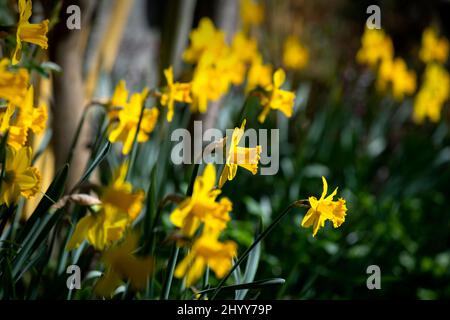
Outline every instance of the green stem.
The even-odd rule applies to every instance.
[[[242,255],[229,271],[226,276],[222,278],[213,293],[211,300],[215,299],[223,287],[225,283],[234,271],[248,256],[252,250],[256,247],[257,244],[265,238],[294,207],[309,207],[307,200],[300,200],[291,204],[271,223],[268,228],[258,235],[258,236],[252,244]]]
[[[169,269],[167,273],[163,284],[162,295],[161,299],[168,299],[171,286],[174,272],[179,252],[179,248],[176,243],[173,246],[168,265]],[[199,170],[200,164],[194,164],[193,171],[190,180],[189,186],[187,190],[186,195],[188,197],[192,195],[195,181]]]

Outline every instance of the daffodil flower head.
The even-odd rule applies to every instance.
[[[20,105],[25,97],[29,83],[29,74],[27,70],[23,68],[20,68],[16,71],[10,71],[8,68],[10,63],[9,59],[4,58],[0,60],[0,98],[4,99],[15,105],[15,106]]]
[[[422,45],[419,54],[421,60],[426,63],[434,61],[440,63],[444,63],[447,61],[449,52],[449,41],[444,37],[439,38],[438,34],[435,28],[429,27],[424,30],[422,37]]]
[[[128,167],[128,163],[124,162],[115,173],[111,184],[101,189],[100,199],[101,205],[91,208],[91,212],[85,216],[78,222],[74,232],[67,246],[67,250],[71,250],[78,247],[85,239],[97,249],[102,250],[113,242],[121,238],[129,225],[133,222],[141,211],[144,198],[144,192],[140,191],[133,191],[131,183],[125,181],[126,174]]]
[[[30,129],[33,133],[38,134],[42,133],[46,127],[48,116],[47,105],[42,105],[38,107],[34,107],[34,91],[33,86],[30,86],[25,97],[25,98],[19,108],[19,115],[17,121],[17,125],[26,129],[26,130]]]
[[[393,60],[388,60],[390,59],[383,60],[380,66],[378,74],[377,85],[378,90],[382,92],[388,90],[386,89],[391,88],[393,97],[397,101],[401,101],[405,95],[410,95],[414,93],[416,89],[416,73],[412,70],[408,70],[407,66],[404,60],[400,58],[396,58]]]
[[[238,146],[245,132],[246,119],[242,123],[240,128],[235,128],[229,143],[226,147],[226,162],[223,170],[220,177],[219,182],[219,188],[222,188],[226,181],[232,181],[236,175],[239,166],[249,171],[254,175],[257,173],[262,148],[258,145],[252,148],[242,147]]]
[[[28,22],[32,14],[32,0],[19,0],[18,2],[20,15],[18,25],[17,24],[16,42],[17,42],[15,51],[13,57],[12,62],[15,66],[21,59],[22,42],[26,42],[38,45],[39,46],[44,49],[48,49],[48,39],[47,37],[49,20],[45,20],[37,24],[32,24]]]
[[[7,141],[8,146],[12,147],[16,151],[23,147],[27,141],[28,131],[26,128],[19,126],[13,124],[13,117],[15,113],[16,109],[10,102],[5,109],[1,110],[0,117],[0,132],[1,136],[8,134]]]
[[[242,28],[247,33],[251,27],[260,25],[264,19],[264,6],[260,3],[254,0],[240,0],[240,14],[241,18]]]
[[[189,287],[195,284],[201,277],[208,266],[215,274],[218,279],[223,278],[232,267],[232,259],[237,255],[237,246],[235,242],[231,241],[220,242],[217,238],[217,233],[205,230],[199,238],[194,243],[189,253],[177,266],[174,275],[178,278],[186,277],[186,286]]]
[[[307,64],[309,56],[308,51],[300,42],[297,37],[293,36],[289,36],[285,41],[284,45],[283,56],[283,63],[286,68],[293,70],[300,70],[304,68]]]
[[[174,108],[175,102],[191,103],[192,101],[191,95],[192,87],[192,83],[184,83],[174,82],[173,77],[173,71],[172,66],[164,70],[164,74],[166,78],[167,83],[167,87],[162,93],[160,102],[162,106],[167,106],[168,109],[167,114],[167,121],[170,122],[172,121],[174,113]]]
[[[8,206],[14,205],[18,200],[21,195],[26,198],[30,198],[34,196],[40,191],[41,183],[41,177],[37,168],[31,166],[32,155],[32,151],[30,147],[21,148],[17,151],[10,147],[6,148],[6,158],[4,172],[4,176],[1,182],[0,204],[5,204]]]
[[[293,92],[280,89],[284,83],[286,78],[286,74],[282,69],[278,69],[273,76],[273,83],[266,88],[266,90],[268,93],[269,97],[264,98],[261,102],[263,106],[263,109],[258,118],[259,123],[264,123],[267,116],[271,110],[278,110],[282,112],[286,117],[290,118],[293,113],[294,104],[295,100],[295,95]]]
[[[423,83],[414,101],[413,120],[417,123],[422,123],[428,118],[431,122],[438,122],[441,117],[441,111],[445,102],[450,98],[450,75],[444,67],[437,63],[429,63],[425,70]]]
[[[366,28],[363,35],[361,40],[362,44],[360,49],[358,51],[356,56],[358,63],[367,65],[373,68],[377,67],[378,63],[387,60],[392,60],[394,55],[394,49],[391,38],[381,29],[370,29]]]
[[[127,105],[129,93],[126,86],[126,82],[124,80],[120,80],[115,89],[107,110],[108,116],[111,119],[115,119],[118,117],[119,111],[123,109]]]
[[[183,234],[190,237],[194,235],[202,223],[209,228],[220,231],[226,228],[227,223],[230,219],[229,213],[232,209],[232,204],[230,200],[224,197],[218,201],[216,200],[221,192],[219,189],[214,189],[216,177],[216,172],[213,164],[208,164],[205,169],[202,176],[198,176],[195,181],[192,195],[180,203],[170,216],[170,220],[175,226],[180,228]]]
[[[118,122],[114,124],[113,128],[109,135],[109,141],[113,143],[121,142],[123,143],[122,152],[125,156],[131,151],[138,127],[142,108],[145,108],[144,105],[148,93],[148,89],[144,89],[141,93],[134,93],[131,97],[129,102],[118,113]],[[144,109],[142,119],[137,137],[137,142],[142,143],[148,141],[150,134],[155,128],[159,112],[157,108],[152,108],[150,109]]]
[[[335,228],[339,227],[345,220],[347,210],[345,199],[332,200],[337,193],[337,188],[329,195],[327,197],[328,187],[326,179],[322,176],[323,186],[323,191],[321,197],[318,199],[313,196],[309,197],[310,208],[307,212],[300,225],[305,228],[313,227],[313,236],[315,236],[320,228],[324,227],[327,220],[332,221],[334,229]]]
[[[116,289],[126,281],[129,281],[132,288],[138,291],[143,289],[146,287],[148,279],[153,269],[153,259],[150,257],[140,257],[135,254],[138,248],[139,234],[130,232],[125,236],[124,240],[109,248],[103,253],[102,260],[107,265],[105,274],[99,279],[95,285],[94,290],[97,296],[109,298],[111,297]]]
[[[197,62],[201,57],[205,51],[212,53],[215,57],[222,55],[222,50],[226,49],[225,36],[224,32],[216,29],[212,21],[208,18],[202,18],[199,23],[198,28],[193,30],[190,35],[190,46],[184,51],[183,56],[184,61],[191,63]]]

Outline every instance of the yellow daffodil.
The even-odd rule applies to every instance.
[[[375,68],[379,62],[386,60],[392,60],[394,55],[394,50],[393,46],[392,41],[388,35],[386,35],[384,31],[380,29],[370,29],[366,28],[361,40],[362,45],[357,54],[357,59],[358,63],[369,65],[370,67]]]
[[[426,63],[434,61],[444,63],[447,61],[449,52],[449,44],[448,40],[444,37],[439,38],[438,34],[434,28],[429,27],[423,32],[422,39],[422,45],[419,54],[421,60]]]
[[[139,237],[134,233],[130,233],[125,237],[124,241],[108,249],[103,253],[102,260],[107,266],[105,274],[99,279],[95,285],[94,290],[97,296],[109,298],[111,297],[116,289],[126,281],[129,281],[133,290],[138,291],[143,289],[147,286],[147,281],[153,269],[153,261],[151,257],[140,257],[135,255],[135,251],[137,250]]]
[[[205,230],[199,238],[194,243],[189,253],[177,266],[174,275],[178,278],[186,277],[186,286],[189,287],[196,283],[197,280],[201,277],[204,272],[206,267],[209,267],[215,274],[217,278],[223,278],[232,267],[232,259],[237,255],[237,246],[235,242],[231,241],[220,242],[217,238],[217,233]]]
[[[128,98],[129,93],[126,87],[126,83],[124,80],[120,80],[115,89],[107,110],[108,116],[110,119],[114,119],[118,118],[119,111],[124,108],[127,104]]]
[[[247,77],[247,81],[246,92],[249,92],[254,89],[258,87],[265,88],[270,86],[272,82],[272,77],[273,69],[271,65],[262,63],[262,59],[259,55],[253,60],[249,69]]]
[[[129,102],[118,113],[118,123],[116,123],[109,135],[109,141],[113,143],[121,142],[123,143],[122,152],[126,156],[131,150],[136,133],[142,108],[149,90],[145,90],[141,93],[134,93],[131,97]],[[156,124],[159,113],[158,109],[154,108],[149,109],[145,109],[143,115],[139,132],[137,136],[137,142],[142,143],[148,140],[151,132],[153,131]]]
[[[261,24],[264,19],[264,9],[263,5],[254,0],[240,0],[240,12],[242,27],[245,32],[248,32],[251,26],[257,26]]]
[[[174,82],[173,77],[173,70],[171,66],[167,69],[163,71],[166,78],[167,83],[167,87],[163,92],[161,98],[161,105],[168,107],[167,116],[167,121],[170,122],[172,121],[174,113],[174,106],[175,102],[192,103],[191,93],[192,83],[184,83]]]
[[[90,213],[80,219],[70,240],[67,246],[67,250],[71,250],[78,247],[85,239],[97,249],[102,250],[114,241],[119,240],[122,236],[129,224],[135,220],[141,210],[144,197],[144,193],[140,191],[133,192],[131,184],[125,181],[127,166],[127,162],[119,168],[115,175],[114,180],[110,185],[102,189],[100,197],[101,205],[93,208],[94,213]]]
[[[441,111],[444,104],[450,97],[450,75],[444,67],[436,63],[432,63],[427,66],[424,75],[424,81],[415,99],[414,103],[413,120],[417,123],[422,123],[427,118],[434,122],[438,122],[441,117]]]
[[[266,88],[268,92],[269,96],[262,99],[263,111],[259,114],[258,121],[263,124],[270,110],[278,110],[282,112],[286,117],[291,117],[293,113],[294,102],[295,98],[295,94],[292,92],[280,89],[285,81],[285,73],[282,69],[278,69],[274,74],[273,79],[273,84]]]
[[[27,70],[23,68],[20,68],[15,72],[7,70],[10,62],[9,59],[4,58],[0,60],[0,98],[7,100],[15,105],[21,104],[26,94],[29,83],[29,74]]]
[[[286,40],[284,44],[283,57],[283,63],[286,68],[294,70],[299,70],[303,69],[306,65],[308,61],[308,57],[309,57],[307,49],[301,44],[297,37],[293,36],[289,36]]]
[[[26,130],[30,129],[34,134],[39,134],[45,130],[48,117],[47,106],[43,105],[35,108],[33,103],[34,99],[34,93],[33,86],[30,86],[24,99],[19,109],[19,113],[16,125],[25,128]]]
[[[1,182],[0,204],[5,204],[8,206],[15,204],[20,196],[30,198],[40,191],[41,181],[41,177],[39,172],[35,167],[31,167],[32,153],[32,149],[28,147],[26,148],[22,148],[17,151],[11,148],[6,148],[6,158],[4,172],[4,176]]]
[[[320,228],[324,227],[325,221],[329,220],[332,221],[334,229],[335,228],[339,227],[345,220],[347,209],[345,200],[341,198],[336,201],[333,199],[337,192],[337,188],[327,197],[328,187],[326,179],[322,176],[323,186],[323,191],[320,200],[313,196],[309,198],[310,209],[308,210],[301,223],[301,227],[308,228],[313,226],[313,236],[315,236]]]
[[[252,63],[255,59],[259,57],[257,40],[246,36],[241,30],[234,35],[231,47],[232,51],[236,54],[241,61],[245,63]]]
[[[216,174],[214,165],[208,164],[205,169],[203,175],[197,177],[194,183],[193,194],[178,205],[178,207],[170,214],[170,220],[175,226],[180,228],[184,235],[193,236],[196,231],[202,222],[210,229],[221,231],[225,229],[227,222],[230,220],[229,213],[232,209],[232,204],[228,198],[221,198],[220,201],[215,201],[222,191],[218,189],[214,189]]]
[[[27,140],[28,132],[26,128],[18,126],[12,124],[12,118],[15,112],[16,108],[10,103],[7,107],[1,110],[0,117],[0,133],[3,137],[8,131],[8,137],[7,144],[15,150],[18,150],[24,146]]]
[[[416,76],[414,70],[408,70],[406,64],[404,60],[400,58],[396,58],[395,60],[391,60],[387,59],[381,63],[378,75],[377,83],[379,91],[385,91],[390,84],[392,89],[392,94],[395,100],[399,101],[403,99],[405,95],[410,95],[414,93],[416,89]]]
[[[202,18],[199,23],[198,28],[193,30],[190,35],[190,46],[184,51],[183,56],[184,61],[191,63],[195,63],[200,59],[206,49],[215,56],[220,56],[225,48],[226,50],[225,35],[221,30],[216,29],[212,21],[208,18]]]
[[[260,158],[261,150],[261,146],[257,146],[253,148],[239,147],[238,145],[245,132],[245,128],[246,120],[244,120],[240,128],[234,128],[229,147],[227,147],[226,162],[219,181],[219,188],[222,188],[227,180],[233,180],[236,175],[238,167],[239,166],[249,171],[254,175],[257,173],[258,165]]]
[[[19,21],[17,26],[16,41],[17,42],[16,47],[13,58],[13,64],[16,64],[20,61],[21,57],[22,41],[35,44],[39,46],[44,49],[47,49],[48,45],[47,43],[48,41],[47,36],[49,20],[45,20],[37,24],[32,24],[28,22],[32,14],[32,0],[18,0],[20,16]]]

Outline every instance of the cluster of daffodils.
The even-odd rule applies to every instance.
[[[390,90],[393,97],[396,101],[401,101],[404,97],[414,94],[416,87],[416,75],[413,70],[409,70],[404,60],[399,57],[394,57],[394,49],[391,38],[381,29],[370,29],[366,28],[361,40],[362,44],[357,54],[357,61],[362,64],[368,65],[373,71],[377,73],[377,87],[380,92],[386,92]]]
[[[449,52],[449,43],[447,39],[442,36],[440,39],[435,29],[431,28],[427,28],[424,32],[422,38],[422,46],[419,54],[420,58],[426,65],[425,71],[423,78],[422,84],[415,98],[413,114],[413,120],[417,123],[422,123],[427,118],[433,122],[437,122],[441,117],[441,111],[444,104],[450,97],[450,73],[445,69],[444,64],[447,61]]]
[[[6,148],[3,155],[4,159],[2,171],[3,174],[0,187],[0,204],[4,204],[9,207],[16,205],[21,197],[31,198],[41,191],[41,176],[37,168],[32,166],[33,153],[30,147],[32,136],[42,133],[46,129],[48,115],[46,105],[35,106],[34,102],[35,96],[29,71],[19,65],[22,58],[23,43],[35,44],[45,49],[47,48],[48,19],[36,24],[28,23],[32,13],[32,5],[31,0],[18,0],[19,16],[16,34],[16,47],[12,55],[12,61],[8,58],[1,58],[0,63],[0,134]]]

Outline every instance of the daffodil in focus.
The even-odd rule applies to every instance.
[[[323,186],[323,191],[321,196],[318,200],[315,196],[309,197],[310,210],[308,210],[301,223],[301,226],[305,228],[313,227],[313,236],[315,236],[320,228],[324,227],[327,220],[330,220],[333,224],[333,228],[338,228],[345,220],[347,210],[346,206],[346,202],[344,199],[332,200],[337,193],[337,188],[329,195],[327,197],[328,187],[326,179],[322,176]]]
[[[300,42],[297,37],[293,36],[289,36],[286,40],[284,44],[283,57],[283,63],[286,68],[294,70],[300,70],[304,68],[307,64],[309,55],[307,50]]]
[[[432,63],[427,66],[424,75],[424,81],[414,101],[413,120],[417,123],[423,123],[426,118],[433,122],[438,122],[441,117],[441,111],[445,102],[450,98],[450,75],[444,67],[436,63]]]
[[[281,89],[281,87],[285,81],[285,73],[282,69],[278,69],[273,76],[273,84],[272,84],[266,88],[269,96],[262,99],[261,103],[263,106],[263,111],[259,114],[258,121],[263,124],[265,120],[271,109],[272,110],[278,110],[282,112],[286,117],[291,117],[293,113],[294,104],[295,98],[295,93]]]
[[[217,197],[221,194],[221,189],[214,189],[216,177],[216,172],[213,164],[208,164],[205,169],[202,176],[198,176],[194,183],[193,194],[180,203],[170,216],[170,220],[175,226],[180,228],[184,235],[193,236],[202,223],[210,229],[219,232],[225,229],[227,223],[230,219],[229,213],[232,209],[232,203],[228,198],[224,197],[217,201]]]
[[[151,274],[153,267],[153,261],[151,257],[144,257],[136,256],[135,252],[138,248],[138,242],[139,238],[136,233],[129,233],[122,242],[107,249],[102,255],[102,259],[106,266],[106,272],[97,282],[94,287],[94,291],[98,297],[99,296],[110,298],[118,287],[128,280],[133,290],[140,291],[146,287],[148,278]]]
[[[19,105],[25,97],[29,83],[29,74],[27,70],[23,68],[20,68],[16,71],[12,71],[8,70],[9,65],[11,60],[5,58],[0,61],[0,98],[7,100],[15,105]]]
[[[189,287],[196,283],[201,277],[208,266],[215,274],[218,279],[223,278],[232,267],[232,259],[237,255],[237,246],[235,242],[231,241],[220,242],[217,238],[218,234],[214,232],[210,232],[206,229],[200,237],[196,239],[191,249],[188,254],[177,266],[174,275],[178,278],[186,277],[186,286]]]
[[[393,60],[385,60],[381,63],[378,75],[377,84],[379,91],[386,91],[389,86],[391,86],[393,96],[395,100],[399,101],[403,99],[405,95],[411,95],[415,92],[416,88],[416,73],[412,70],[408,70],[407,66],[404,60],[400,58],[396,58]]]
[[[161,96],[161,105],[168,107],[167,116],[167,121],[170,122],[172,121],[174,113],[174,106],[175,102],[192,103],[191,92],[192,83],[184,83],[174,82],[173,77],[173,70],[171,66],[167,69],[163,71],[167,82],[167,86],[163,92]]]
[[[255,0],[240,0],[240,12],[242,27],[245,32],[249,31],[250,27],[259,25],[263,22],[264,18],[264,9],[263,5]]]
[[[144,106],[144,104],[149,90],[145,90],[141,93],[135,93],[131,96],[130,100],[118,113],[118,123],[115,123],[112,130],[109,135],[109,141],[113,143],[121,142],[123,143],[122,152],[125,156],[131,151],[138,127],[141,111]],[[144,109],[139,131],[137,135],[137,142],[142,143],[148,140],[151,132],[153,131],[156,124],[159,113],[158,109],[154,108],[149,109]]]
[[[22,42],[26,42],[38,45],[39,46],[44,49],[48,49],[48,41],[47,37],[49,20],[45,20],[37,24],[32,24],[28,22],[32,14],[32,0],[20,0],[18,1],[20,17],[17,27],[16,40],[16,47],[12,61],[14,65],[20,61],[21,57]]]
[[[1,183],[0,204],[5,204],[8,206],[14,205],[18,200],[20,196],[27,198],[33,197],[36,193],[40,191],[41,183],[41,177],[39,172],[36,168],[31,166],[32,154],[31,148],[28,147],[17,150],[17,151],[11,148],[6,148],[6,157],[4,173]]]
[[[141,210],[144,197],[143,191],[133,191],[131,184],[125,181],[127,164],[123,164],[115,175],[114,180],[110,185],[102,189],[100,197],[101,205],[91,208],[91,212],[79,220],[72,236],[67,245],[67,250],[71,250],[78,247],[85,239],[98,250],[102,250],[114,241],[121,239],[126,229],[135,219]]]
[[[229,146],[226,146],[226,162],[223,170],[220,177],[219,182],[219,188],[222,188],[226,181],[233,180],[236,175],[239,166],[249,171],[254,175],[257,173],[259,161],[260,162],[261,146],[257,146],[252,148],[240,147],[238,146],[245,132],[245,128],[246,120],[244,120],[240,128],[235,128],[231,137]]]
[[[422,39],[422,45],[419,54],[421,60],[426,63],[434,61],[440,63],[444,63],[447,61],[449,52],[449,44],[448,40],[444,37],[439,38],[438,34],[434,28],[429,27],[423,32]]]
[[[380,29],[370,29],[366,28],[363,35],[361,40],[362,44],[361,47],[357,53],[357,59],[358,63],[369,65],[371,68],[375,68],[379,62],[386,60],[392,60],[394,55],[394,50],[393,46],[392,41],[388,35],[386,35],[384,31]]]

